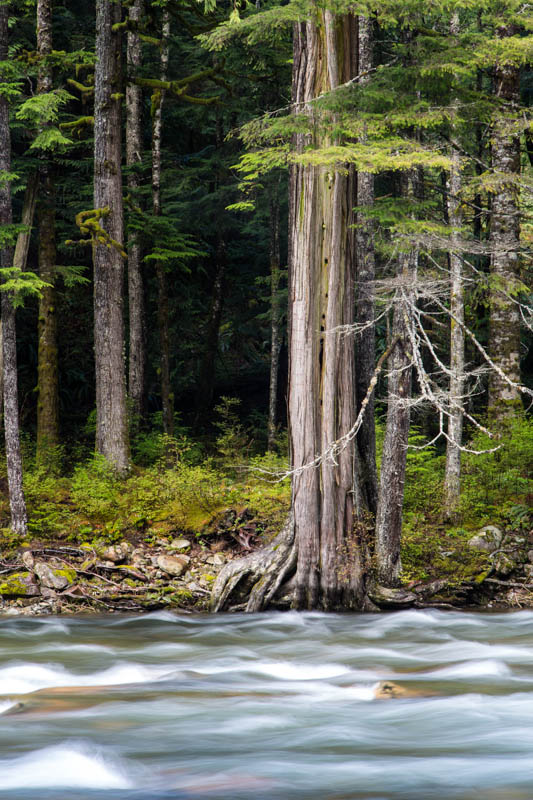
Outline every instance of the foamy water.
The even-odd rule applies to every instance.
[[[450,800],[530,800],[533,796],[533,612],[488,615],[411,610],[382,615],[285,614],[181,617],[167,612],[141,617],[66,619],[3,618],[0,627],[0,800],[164,800],[172,798],[224,798],[234,800]],[[394,682],[409,695],[380,701],[375,695],[381,681]]]

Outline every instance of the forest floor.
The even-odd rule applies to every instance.
[[[47,537],[20,542],[4,551],[0,564],[0,613],[26,615],[94,613],[131,613],[167,609],[185,612],[207,612],[212,585],[221,569],[230,561],[244,557],[271,538],[268,519],[262,519],[250,507],[225,508],[213,515],[199,536],[192,532],[168,531],[168,525],[162,524],[157,535],[134,531],[111,544],[102,540],[75,542]],[[533,530],[528,535],[487,525],[482,531],[468,538],[437,529],[409,536],[404,546],[405,578],[402,589],[395,593],[372,592],[370,597],[381,610],[410,607],[465,608],[493,609],[533,607]]]

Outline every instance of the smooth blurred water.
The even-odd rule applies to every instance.
[[[490,615],[426,610],[377,615],[274,614],[245,616],[180,616],[165,612],[142,617],[72,618],[1,618],[0,629],[0,800],[121,800],[187,798],[346,800],[513,800],[533,798],[533,613],[528,611]],[[374,688],[380,680],[392,680],[425,696],[374,700]]]

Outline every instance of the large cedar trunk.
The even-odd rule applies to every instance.
[[[364,598],[362,548],[354,521],[354,450],[351,442],[339,452],[335,459],[322,459],[319,468],[303,468],[348,431],[355,417],[354,337],[339,334],[338,327],[353,325],[355,315],[353,238],[349,233],[352,217],[351,182],[346,172],[299,164],[294,170],[290,231],[290,333],[289,416],[293,477],[292,502],[297,553],[294,606],[298,608],[321,607],[325,609],[360,607]],[[357,47],[357,28],[354,16],[337,17],[326,11],[319,26],[309,22],[296,25],[294,55],[294,100],[310,115],[315,113],[310,101],[354,76]],[[297,149],[323,143],[313,134],[297,136]]]
[[[59,399],[56,295],[54,284],[56,268],[55,189],[51,167],[43,156],[39,172],[39,275],[48,285],[43,288],[39,301],[38,330],[38,390],[37,413],[37,461],[41,464],[47,464],[51,449],[59,444]],[[37,9],[37,46],[39,54],[43,60],[39,72],[38,89],[39,93],[49,92],[52,88],[52,70],[45,60],[52,53],[52,0],[38,0]]]
[[[121,162],[121,42],[119,33],[113,32],[112,26],[121,21],[121,3],[108,0],[96,0],[96,49],[94,135],[94,204],[100,216],[99,223],[105,234],[93,239],[96,397],[97,422],[96,437],[96,448],[121,474],[129,468],[129,458],[124,352],[123,295],[124,263],[122,253],[123,231],[123,216]]]
[[[18,534],[25,535],[27,531],[27,515],[22,483],[22,463],[20,446],[19,427],[15,311],[10,293],[1,292],[2,327],[5,443],[11,519],[11,527]],[[11,173],[11,146],[8,102],[5,96],[0,95],[0,173],[3,175]],[[9,181],[4,180],[0,182],[0,225],[7,226],[12,224],[11,190]],[[0,61],[6,61],[8,52],[8,8],[3,4],[0,8]],[[0,251],[0,264],[3,270],[13,268],[14,249],[12,245],[5,244]]]
[[[128,391],[134,421],[137,425],[144,409],[145,360],[144,300],[141,254],[141,248],[136,231],[129,233],[128,242],[128,290],[129,312],[129,368]],[[127,37],[128,84],[126,90],[126,152],[127,164],[130,169],[128,177],[128,188],[134,199],[140,184],[139,168],[142,156],[142,88],[133,83],[133,79],[140,69],[142,61],[142,48],[139,31],[129,30]],[[129,10],[129,18],[138,23],[142,17],[144,6],[143,0],[134,0]]]
[[[497,95],[503,103],[503,108],[498,108],[492,132],[492,167],[498,182],[498,190],[493,194],[490,238],[492,251],[491,260],[490,327],[490,341],[489,354],[495,365],[515,384],[520,384],[520,321],[519,308],[512,295],[519,277],[520,217],[519,201],[520,139],[516,129],[519,100],[519,70],[516,66],[503,64],[497,68],[495,78]],[[500,420],[520,407],[520,396],[516,386],[512,386],[495,371],[491,372],[489,387],[489,413]],[[513,29],[504,29],[499,33],[503,37],[513,34]]]
[[[337,450],[331,458],[316,459],[349,431],[355,420],[355,371],[354,338],[348,330],[355,320],[354,239],[352,232],[354,196],[353,176],[347,171],[297,164],[291,167],[289,186],[289,430],[293,474],[292,511],[283,530],[268,547],[227,565],[218,575],[212,594],[212,610],[222,610],[238,589],[248,592],[246,611],[260,611],[286,587],[296,608],[335,609],[364,608],[366,603],[365,577],[368,566],[365,543],[354,513],[355,475],[353,439]],[[339,17],[325,11],[317,24],[309,22],[295,24],[292,98],[299,113],[316,114],[312,99],[356,75],[357,29],[355,16]],[[296,152],[325,143],[316,125],[313,133],[295,135]]]

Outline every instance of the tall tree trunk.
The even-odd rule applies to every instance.
[[[388,407],[381,465],[379,497],[376,519],[376,534],[375,557],[377,580],[388,587],[398,585],[401,568],[400,550],[407,449],[410,424],[410,406],[412,371],[412,359],[407,323],[410,312],[407,301],[416,278],[418,255],[416,249],[400,253],[398,260],[397,293],[393,314],[391,353],[389,360],[388,387]],[[411,178],[406,178],[408,193],[412,194]]]
[[[96,449],[121,473],[127,472],[129,464],[129,454],[124,357],[123,290],[124,266],[122,250],[123,234],[123,217],[121,161],[121,41],[119,33],[113,32],[112,27],[121,20],[121,4],[110,0],[96,0],[96,53],[94,131],[94,205],[99,217],[98,224],[104,232],[93,238],[96,396],[97,423],[96,436]]]
[[[196,396],[196,423],[201,425],[203,416],[208,412],[213,401],[215,378],[215,363],[218,350],[219,334],[222,317],[227,260],[227,254],[226,243],[222,232],[219,228],[216,235],[215,268],[210,310],[206,328],[205,343],[204,350],[199,372]]]
[[[269,396],[268,427],[268,436],[267,447],[270,451],[274,449],[276,437],[279,360],[282,339],[281,330],[281,312],[279,295],[280,273],[280,225],[279,202],[279,182],[271,189],[270,204],[270,223],[269,227],[270,239],[271,321],[271,346]]]
[[[519,277],[520,214],[519,203],[520,139],[516,129],[519,105],[519,68],[509,64],[502,64],[497,67],[495,76],[496,94],[504,106],[497,109],[492,131],[492,167],[498,182],[498,190],[493,194],[490,236],[491,246],[490,337],[489,354],[495,365],[513,382],[520,383],[520,318],[518,306],[508,294],[513,292]],[[508,384],[497,372],[492,371],[489,384],[489,414],[496,419],[504,419],[521,407],[520,396],[516,388]],[[498,32],[502,39],[513,34],[513,28],[506,28]]]
[[[356,383],[357,413],[365,396],[374,372],[376,356],[374,317],[375,318],[374,282],[375,278],[374,225],[371,219],[365,218],[364,211],[358,214],[356,233],[357,263],[357,296],[356,319],[357,324],[365,327],[356,339],[357,362]],[[356,496],[357,510],[360,517],[364,516],[365,509],[375,514],[377,509],[378,493],[374,407],[374,394],[369,400],[362,424],[357,436],[358,458],[361,474],[360,478],[361,494]],[[359,82],[364,85],[371,79],[369,73],[373,63],[373,51],[372,20],[361,16],[358,19],[358,74],[368,73]],[[360,208],[371,208],[374,203],[374,177],[371,173],[358,172],[356,205]]]
[[[168,291],[165,267],[162,263],[156,262],[156,270],[158,293],[158,324],[160,348],[160,371],[163,429],[166,434],[173,435],[174,429],[174,405],[170,382],[170,353]],[[153,118],[152,139],[152,199],[154,216],[161,216],[161,150],[162,128],[162,109],[166,91],[162,89],[156,99]],[[169,51],[170,19],[169,11],[164,9],[161,42],[160,71],[160,79],[164,82],[167,78]]]
[[[138,234],[134,231],[129,234],[128,243],[128,289],[129,311],[129,376],[128,387],[132,415],[137,424],[141,417],[144,409],[145,365],[145,341],[144,298],[142,268],[142,255]],[[138,170],[142,157],[142,89],[131,81],[139,71],[142,63],[142,46],[138,30],[129,30],[127,37],[128,82],[126,90],[126,146],[127,164],[130,169],[128,177],[128,188],[134,199],[140,185],[140,175]],[[129,18],[135,22],[141,20],[144,9],[144,0],[134,0],[129,10]]]
[[[13,266],[19,270],[25,270],[27,266],[27,261],[31,236],[31,231],[34,221],[38,189],[38,177],[37,173],[33,173],[29,176],[24,198],[21,220],[21,224],[26,228],[18,234],[15,247],[13,261]]]
[[[43,288],[39,301],[38,328],[38,371],[37,430],[37,464],[46,464],[51,449],[59,444],[59,399],[57,329],[55,277],[56,267],[55,220],[55,185],[50,165],[44,155],[39,170],[40,195],[39,200],[39,267],[40,277],[49,285]],[[37,48],[41,61],[37,89],[40,94],[52,91],[52,68],[45,60],[52,52],[52,0],[37,0]]]
[[[444,487],[444,509],[446,517],[450,519],[455,515],[460,498],[461,450],[463,422],[463,405],[465,357],[464,327],[464,291],[462,261],[456,245],[460,235],[458,231],[462,222],[460,209],[461,177],[461,167],[459,151],[452,134],[451,164],[448,187],[448,214],[451,231],[451,248],[449,257],[450,279],[450,368],[451,372],[449,389],[450,401],[450,415],[448,421],[448,433]],[[459,33],[459,15],[454,13],[451,25],[451,32],[454,37]],[[457,101],[453,101],[452,107],[457,108]]]
[[[354,486],[354,450],[351,442],[333,460],[323,459],[319,468],[302,468],[348,431],[355,417],[354,337],[338,335],[338,327],[354,323],[354,259],[350,247],[349,227],[352,222],[348,178],[343,172],[305,165],[295,167],[290,226],[290,338],[289,417],[293,476],[292,497],[296,544],[298,555],[294,599],[295,608],[321,607],[325,609],[359,607],[363,601],[363,569],[360,544],[354,524],[353,494]],[[326,10],[319,26],[311,22],[298,24],[295,29],[294,66],[295,102],[304,104],[355,75],[356,21],[352,15],[337,17]],[[298,135],[298,149],[318,142],[309,135]],[[314,113],[312,106],[306,106],[310,115]]]
[[[5,292],[1,292],[4,399],[4,424],[8,482],[11,517],[11,528],[20,535],[25,535],[27,531],[27,514],[22,482],[22,462],[20,445],[18,399],[15,311],[11,295]],[[0,95],[0,173],[5,176],[11,172],[11,146],[8,101],[4,95]],[[12,214],[10,182],[3,179],[0,183],[0,225],[7,226],[12,225]],[[8,9],[6,5],[0,5],[0,62],[8,59]],[[13,268],[14,249],[12,245],[6,243],[0,250],[0,264],[2,269],[9,269]]]

